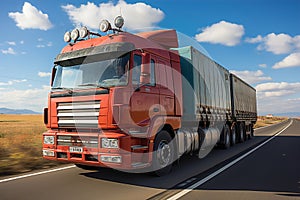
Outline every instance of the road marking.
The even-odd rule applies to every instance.
[[[39,172],[23,175],[15,177],[5,179],[1,180],[0,179],[0,183],[7,182],[19,179],[35,176],[44,174],[54,172],[68,169],[76,167],[74,166],[76,165],[72,165],[70,166],[69,166],[53,169]]]
[[[234,160],[218,170],[208,176],[204,178],[192,185],[178,193],[168,198],[167,200],[176,200],[180,198],[186,194],[190,192],[216,176],[232,166],[255,151],[257,150],[269,142],[284,131],[293,123],[293,120],[291,120],[291,121],[288,126],[287,126],[279,132],[258,146],[251,150],[245,154]]]

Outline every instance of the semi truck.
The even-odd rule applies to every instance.
[[[165,175],[171,171],[173,162],[180,160],[181,155],[189,154],[204,158],[216,145],[226,149],[253,136],[253,127],[257,119],[256,96],[255,89],[193,46],[187,45],[182,47],[178,32],[174,30],[157,30],[133,34],[121,30],[125,20],[119,16],[115,19],[115,28],[106,20],[101,21],[100,26],[101,33],[93,32],[84,27],[68,32],[64,35],[64,40],[68,43],[57,56],[54,61],[51,80],[51,90],[48,96],[48,107],[44,109],[44,122],[48,130],[43,135],[43,158],[51,160],[73,163],[81,168],[96,167],[107,167],[132,172],[153,172],[159,176]]]

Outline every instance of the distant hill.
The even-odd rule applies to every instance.
[[[0,114],[42,114],[37,112],[31,110],[25,109],[12,109],[4,108],[0,108]]]

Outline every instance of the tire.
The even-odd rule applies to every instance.
[[[230,134],[230,130],[227,124],[225,125],[224,125],[222,133],[223,135],[224,140],[222,146],[223,149],[228,149],[230,146],[230,139],[231,141],[230,137],[231,139]]]
[[[253,124],[251,124],[250,127],[250,134],[248,135],[248,139],[252,139],[254,137],[254,133]]]
[[[153,170],[154,175],[159,176],[163,176],[169,173],[170,173],[174,159],[175,150],[174,146],[172,142],[172,138],[168,132],[164,130],[161,130],[157,135],[154,141],[153,162],[152,168]]]
[[[231,132],[230,145],[233,146],[236,144],[237,140],[237,129],[236,124],[234,125],[233,126],[231,130]]]
[[[245,141],[245,128],[243,123],[241,123],[243,122],[239,123],[239,142],[242,143]]]

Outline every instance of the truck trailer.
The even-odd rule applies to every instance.
[[[121,30],[124,23],[123,17],[118,16],[115,20],[115,28],[105,19],[99,24],[102,34],[91,32],[85,27],[68,32],[64,35],[64,40],[68,43],[56,57],[52,71],[51,84],[51,90],[48,96],[48,107],[44,109],[44,122],[48,129],[43,135],[43,158],[51,160],[73,163],[82,168],[93,167],[107,167],[132,172],[147,172],[151,171],[160,176],[170,172],[174,161],[178,161],[183,154],[193,154],[203,159],[216,145],[226,149],[238,142],[243,142],[253,136],[253,127],[257,119],[256,96],[255,89],[207,56],[192,46],[181,46],[176,30],[158,30],[132,34]]]

